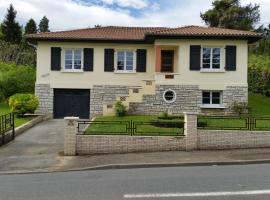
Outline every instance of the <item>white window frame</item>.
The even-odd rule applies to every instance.
[[[136,56],[136,50],[132,49],[119,49],[115,51],[115,60],[114,58],[115,62],[114,63],[115,73],[136,73],[136,61],[137,63]],[[127,70],[126,67],[127,67],[126,64],[126,56],[127,52],[132,52],[133,54],[133,69],[131,70]],[[120,52],[124,52],[124,70],[118,70],[118,53]]]
[[[222,67],[223,55],[222,57],[223,52],[222,51],[223,47],[219,46],[202,46],[201,51],[201,57],[200,62],[201,60],[200,65],[201,65],[200,69],[201,67],[201,72],[225,72],[223,65]],[[209,48],[211,49],[210,58],[210,68],[203,68],[203,49],[205,48]],[[216,69],[217,68],[213,68],[213,49],[216,48],[220,49],[220,68]]]
[[[63,67],[63,71],[66,72],[83,72],[83,49],[81,48],[65,48],[63,52],[64,56],[63,65],[64,65]],[[80,50],[81,52],[81,68],[79,69],[75,69],[74,66],[74,51],[77,51],[75,50]],[[66,52],[67,50],[71,50],[72,52],[72,69],[66,69]]]
[[[203,90],[201,94],[201,104],[202,102],[201,108],[225,108],[223,104],[223,91],[217,90]],[[212,103],[213,99],[212,95],[214,92],[218,92],[220,95],[220,103],[218,104],[214,104]],[[205,92],[209,92],[210,94],[210,103],[208,104],[204,104],[203,101],[203,93]]]
[[[176,92],[175,91],[171,89],[168,89],[164,91],[163,94],[163,100],[167,103],[171,103],[175,102],[175,101],[177,97]],[[174,95],[173,99],[171,100],[167,100],[165,97],[165,95],[168,91],[169,93],[169,91],[173,93]]]

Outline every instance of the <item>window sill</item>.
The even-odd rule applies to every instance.
[[[82,73],[85,71],[81,70],[61,70],[61,72],[66,73]]]
[[[224,73],[227,72],[223,69],[219,69],[215,70],[211,69],[201,69],[200,72],[203,73]]]
[[[134,74],[137,72],[135,71],[114,71],[115,74]]]
[[[205,104],[203,105],[201,105],[200,108],[213,109],[224,109],[227,108],[223,105],[214,105],[208,104],[210,105]]]

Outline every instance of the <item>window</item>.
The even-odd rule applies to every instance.
[[[82,50],[80,49],[66,49],[65,52],[65,70],[72,70],[70,71],[75,70],[73,71],[77,70],[81,70],[82,68]]]
[[[217,48],[206,47],[202,48],[202,69],[204,69],[219,70],[221,67],[221,48]]]
[[[122,72],[131,72],[135,71],[135,52],[133,51],[117,51],[116,54],[116,67],[117,71]]]
[[[203,91],[202,94],[202,104],[205,105],[221,105],[222,101],[221,103],[221,99],[222,93],[219,91]]]
[[[173,103],[176,99],[176,95],[175,91],[168,89],[170,90],[166,90],[163,94],[163,98],[165,101],[165,102],[169,103]]]

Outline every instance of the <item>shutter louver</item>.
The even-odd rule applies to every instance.
[[[201,67],[200,64],[201,66],[201,46],[199,45],[191,45],[190,48],[190,70],[195,71],[199,71]]]
[[[147,50],[145,49],[137,49],[137,56],[136,71],[139,72],[146,72],[146,66]]]
[[[228,71],[236,71],[236,50],[237,50],[236,46],[226,46],[226,56],[225,69]]]
[[[94,52],[93,48],[85,48],[84,51],[84,71],[93,71],[93,52]]]
[[[59,47],[51,47],[51,70],[54,71],[60,71],[61,69],[61,48]]]
[[[107,72],[113,72],[114,70],[114,49],[105,49],[104,52],[104,71]]]

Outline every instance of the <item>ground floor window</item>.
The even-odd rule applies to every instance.
[[[220,91],[203,91],[202,94],[202,104],[205,105],[221,105],[222,103],[222,92]]]

